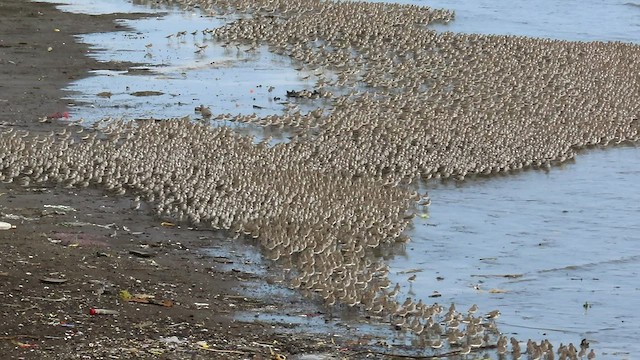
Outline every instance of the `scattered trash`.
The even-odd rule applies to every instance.
[[[42,207],[46,208],[68,212],[73,212],[78,211],[74,208],[69,206],[63,205],[45,205]]]
[[[176,224],[169,222],[163,222],[162,221],[161,226],[168,227],[175,227],[176,225]]]
[[[90,226],[94,226],[106,229],[110,229],[114,227],[116,225],[115,223],[104,225],[86,222],[83,222],[75,221],[73,222],[64,222],[56,224],[56,225],[60,226],[69,227],[75,227]]]
[[[199,341],[195,343],[197,346],[203,349],[209,349],[209,346],[207,342],[205,341]]]
[[[17,228],[15,226],[10,224],[10,223],[0,221],[0,230],[6,230],[13,229]]]
[[[39,280],[43,283],[54,284],[60,284],[64,283],[68,281],[68,279],[56,278],[43,278]]]
[[[209,303],[199,303],[197,302],[193,304],[199,309],[208,308],[209,308]]]
[[[14,340],[11,342],[22,348],[36,348],[39,346],[36,344],[25,343],[15,340]]]
[[[118,315],[119,312],[117,310],[101,309],[92,308],[89,310],[89,314],[92,315]]]
[[[15,220],[32,221],[39,220],[39,218],[35,217],[26,217],[21,215],[11,214],[6,214],[5,213],[4,218],[11,220]]]
[[[57,319],[47,323],[50,325],[54,326],[58,326],[68,328],[74,328],[75,326],[76,325],[72,323],[68,323],[63,321],[58,321]]]

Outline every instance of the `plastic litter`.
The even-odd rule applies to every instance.
[[[13,229],[17,228],[15,226],[10,224],[10,223],[0,221],[0,230],[6,230]]]
[[[89,310],[89,314],[92,315],[117,315],[120,313],[116,310],[102,309],[96,308],[92,308]]]

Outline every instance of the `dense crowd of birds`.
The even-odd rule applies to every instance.
[[[318,77],[316,92],[331,105],[304,113],[294,107],[282,115],[233,117],[233,121],[286,128],[297,134],[290,142],[271,146],[266,140],[258,143],[228,127],[213,127],[183,119],[135,122],[105,121],[95,125],[100,130],[86,135],[67,130],[34,137],[25,132],[8,130],[0,133],[0,179],[25,185],[54,183],[70,187],[101,186],[116,195],[133,194],[153,204],[159,216],[228,231],[234,236],[249,236],[259,242],[266,257],[282,265],[289,285],[323,299],[326,304],[354,305],[392,324],[397,330],[413,333],[426,348],[465,355],[475,348],[495,348],[498,353],[520,357],[520,342],[502,336],[495,326],[498,311],[476,316],[477,306],[463,312],[409,298],[397,299],[401,284],[389,284],[387,266],[371,254],[381,247],[410,241],[404,233],[418,204],[429,204],[428,195],[417,193],[416,179],[465,178],[530,168],[546,168],[573,158],[584,147],[639,140],[640,91],[638,45],[600,42],[586,43],[508,36],[438,33],[427,28],[430,23],[452,21],[452,12],[410,5],[312,0],[204,1],[191,0],[178,2],[211,14],[236,14],[234,20],[222,27],[207,31],[213,41],[255,49],[261,45],[292,58]],[[531,358],[553,358],[552,344],[529,341],[524,352]],[[559,359],[576,359],[581,352],[572,345],[557,348]],[[291,101],[315,102],[314,98],[297,98]]]

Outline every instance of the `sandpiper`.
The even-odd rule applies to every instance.
[[[500,317],[501,314],[499,310],[495,310],[490,312],[485,315],[485,318],[489,320],[494,320]]]

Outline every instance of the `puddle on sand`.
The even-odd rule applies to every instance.
[[[127,2],[120,0],[41,0],[36,1],[57,4],[57,8],[65,12],[80,13],[94,15],[98,15],[120,13],[153,13],[158,7],[155,1],[136,0]]]
[[[289,58],[268,52],[266,47],[254,48],[221,44],[212,39],[209,30],[222,26],[231,19],[203,16],[196,10],[185,12],[178,8],[166,7],[149,8],[120,1],[109,1],[95,12],[143,12],[152,13],[148,17],[134,20],[117,20],[123,25],[133,30],[110,33],[97,33],[78,36],[80,41],[89,44],[93,51],[88,55],[104,62],[130,62],[144,65],[131,68],[127,71],[94,71],[92,76],[76,81],[65,89],[73,93],[70,99],[78,104],[71,109],[71,116],[92,122],[107,117],[129,119],[159,119],[189,116],[194,119],[202,118],[194,109],[201,105],[208,106],[213,114],[211,124],[234,127],[240,133],[256,136],[257,140],[271,135],[273,142],[283,141],[286,132],[249,124],[239,124],[228,120],[230,116],[255,114],[259,117],[282,113],[288,110],[305,112],[330,105],[324,99],[291,101],[286,97],[287,91],[313,89],[317,78],[314,74],[295,70],[292,62]],[[72,4],[60,8],[86,12],[85,7],[72,1],[66,1]],[[216,115],[229,114],[224,120],[215,120]]]
[[[363,317],[359,309],[346,306],[325,307],[319,298],[315,301],[309,301],[309,297],[303,297],[300,292],[288,289],[282,281],[285,270],[280,266],[268,260],[264,260],[253,242],[245,239],[230,240],[222,235],[217,242],[225,242],[225,244],[207,249],[205,253],[221,263],[224,270],[237,272],[239,277],[243,279],[237,289],[241,295],[253,298],[268,298],[279,306],[260,306],[254,309],[236,313],[234,318],[240,321],[265,323],[282,333],[296,333],[329,335],[339,341],[344,341],[355,346],[367,346],[381,353],[389,352],[392,345],[394,354],[415,353],[415,348],[411,349],[413,338],[393,330],[391,326],[380,322],[379,319]],[[324,360],[325,354],[310,354]],[[269,280],[265,283],[257,278],[263,276]],[[292,359],[307,358],[300,355]],[[430,349],[424,352],[430,354]]]
[[[405,254],[390,260],[392,279],[404,285],[403,294],[426,299],[436,290],[442,296],[431,300],[446,304],[454,302],[460,311],[465,311],[474,303],[485,313],[498,308],[502,314],[497,323],[502,332],[521,340],[549,338],[556,346],[561,342],[578,344],[582,338],[590,339],[600,358],[621,358],[616,353],[640,353],[637,300],[640,296],[640,284],[637,280],[640,270],[640,153],[638,147],[618,147],[609,149],[594,149],[579,155],[575,164],[568,164],[550,171],[528,171],[510,176],[472,179],[464,183],[429,183],[428,191],[433,201],[427,212],[429,218],[416,217],[409,234],[412,238]],[[415,283],[409,284],[406,279],[414,273],[402,273],[417,268]]]

